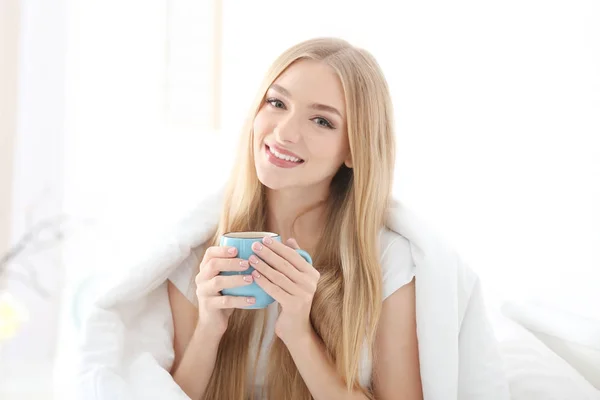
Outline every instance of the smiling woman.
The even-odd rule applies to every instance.
[[[254,136],[255,166],[260,181],[272,189],[299,188],[318,184],[316,190],[323,191],[342,163],[347,166],[351,165],[348,136],[346,132],[345,113],[345,101],[342,85],[334,70],[326,64],[315,60],[303,59],[295,62],[286,69],[267,90],[265,102],[261,106],[254,120],[253,127]]]
[[[26,4],[20,84],[40,86],[41,91],[19,93],[20,125],[39,151],[26,146],[18,160],[36,159],[44,178],[53,159],[65,166],[63,199],[71,212],[110,217],[121,233],[127,220],[137,213],[142,231],[122,241],[130,256],[144,256],[144,269],[87,239],[73,245],[67,254],[67,286],[92,269],[132,271],[130,280],[103,295],[102,307],[91,319],[82,316],[87,369],[78,382],[89,383],[85,399],[146,398],[188,399],[179,388],[188,388],[179,376],[189,370],[191,387],[212,371],[210,384],[258,398],[275,382],[292,391],[305,384],[300,393],[319,399],[312,377],[359,381],[353,392],[327,398],[396,398],[413,381],[414,349],[410,314],[413,272],[418,326],[419,373],[426,400],[502,397],[502,385],[492,386],[496,357],[486,355],[482,343],[494,343],[482,325],[476,286],[462,274],[451,275],[456,258],[438,259],[422,245],[420,225],[387,221],[381,234],[365,228],[380,212],[372,205],[386,195],[387,160],[382,147],[394,144],[369,140],[380,133],[391,118],[385,99],[365,97],[378,83],[350,71],[363,63],[353,58],[354,49],[320,52],[276,65],[260,87],[260,76],[281,50],[307,37],[333,33],[369,50],[387,73],[398,126],[395,191],[405,204],[429,217],[460,249],[481,278],[488,298],[495,289],[500,297],[528,298],[598,319],[600,295],[595,285],[600,256],[600,158],[594,140],[600,130],[597,114],[599,71],[594,53],[600,37],[597,2],[515,2],[489,8],[440,1],[435,5],[415,1],[398,13],[396,1],[344,1],[260,2],[173,0],[145,3],[141,13],[139,2],[65,2],[76,6],[68,11],[42,3],[7,0],[2,5]],[[317,365],[302,362],[316,354],[314,340],[281,342],[274,328],[280,308],[247,312],[258,320],[253,330],[229,332],[219,344],[197,340],[196,322],[210,315],[199,307],[194,282],[214,229],[229,224],[240,230],[267,229],[267,223],[284,236],[292,236],[314,257],[321,276],[312,300],[311,323],[337,374],[328,375]],[[328,151],[306,142],[336,138],[342,129],[347,136],[350,158],[332,179],[330,197],[346,218],[332,220],[302,181]],[[365,346],[374,354],[356,357],[360,335],[353,302],[377,286],[367,260],[377,260],[382,282],[380,332],[392,332]],[[0,357],[15,372],[15,361],[52,352],[56,314],[40,307],[30,308],[33,317],[9,357]],[[188,208],[223,183],[226,168],[239,164],[237,178],[225,197],[151,247],[144,240],[146,232],[159,232],[158,221]],[[294,74],[315,61],[326,64],[336,74],[326,83],[342,87],[344,106],[329,97],[331,91],[317,97],[303,95],[314,77]],[[538,389],[515,399],[561,398],[539,379],[525,377]],[[12,190],[48,182],[43,178],[33,183],[28,165]],[[68,57],[55,45],[58,32],[68,32]],[[68,89],[66,117],[60,110],[63,96],[46,97],[45,92],[55,92]],[[65,160],[41,144],[47,139],[65,149]],[[254,124],[260,112],[269,126],[253,138]],[[233,140],[242,132],[244,153],[235,158]],[[59,342],[68,355],[75,340],[63,333]],[[364,151],[374,151],[375,168],[359,160]],[[25,368],[24,388],[40,387]],[[227,329],[235,330],[243,313],[233,313]],[[242,116],[251,104],[250,123],[240,132]],[[65,357],[56,371],[67,371],[76,364]],[[106,263],[86,252],[87,243],[105,257]],[[564,385],[564,399],[584,398]],[[512,374],[535,372],[513,363]],[[21,215],[20,203],[13,200],[11,215]],[[139,254],[130,246],[133,239],[143,240]],[[11,13],[1,30],[20,20]],[[64,143],[52,136],[68,127]],[[0,373],[0,380],[14,386],[13,377]],[[173,316],[167,297],[167,282],[172,296]],[[316,229],[322,221],[334,234]],[[285,365],[269,378],[271,366]],[[263,187],[258,175],[277,191]],[[282,80],[292,74],[303,81]],[[63,388],[75,380],[65,376]],[[373,307],[375,296],[362,304]],[[168,121],[164,134],[156,129]],[[186,360],[199,363],[186,369]],[[283,356],[272,361],[269,352]],[[382,112],[368,112],[372,104]]]
[[[422,222],[391,197],[395,152],[392,105],[385,77],[371,53],[336,38],[317,38],[296,44],[279,56],[266,74],[241,133],[236,162],[224,192],[200,205],[190,216],[168,232],[170,238],[145,247],[154,252],[117,280],[117,290],[106,289],[82,323],[82,365],[79,383],[87,398],[108,399],[123,397],[125,390],[138,398],[163,397],[183,392],[178,398],[244,400],[248,398],[278,400],[391,399],[508,399],[508,391],[495,341],[483,310],[478,279]],[[274,232],[282,242],[270,240],[268,236],[253,244],[252,255],[221,243],[222,234],[236,232]],[[260,310],[253,308],[258,299],[251,293],[237,296],[223,290],[255,285],[277,301]],[[130,354],[105,350],[103,342],[118,350],[126,343],[140,343]],[[297,249],[307,251],[313,264],[298,255]],[[252,274],[239,274],[252,266]],[[150,390],[145,382],[156,380]]]
[[[301,42],[283,53],[274,63],[263,82],[242,135],[236,165],[225,193],[220,222],[213,237],[194,250],[198,256],[170,276],[169,291],[175,329],[175,358],[172,377],[190,397],[209,399],[243,399],[253,393],[256,398],[279,399],[423,399],[416,326],[415,267],[408,238],[387,228],[385,218],[392,204],[390,198],[395,152],[391,102],[385,78],[372,55],[339,39],[323,38]],[[314,269],[283,244],[263,240],[263,246],[256,242],[249,262],[255,269],[252,280],[276,300],[263,314],[244,310],[253,300],[221,299],[219,288],[246,285],[238,276],[229,276],[226,283],[216,271],[229,271],[234,256],[218,245],[221,233],[236,231],[266,231],[279,233],[288,246],[305,248],[313,257]],[[483,333],[486,327],[476,326],[490,346],[487,363],[492,360],[489,375],[495,378],[483,385],[486,398],[506,399],[506,386],[494,351],[493,340]],[[481,384],[474,379],[460,391]],[[474,360],[474,371],[485,366]],[[452,341],[446,351],[457,343]]]
[[[249,261],[260,273],[254,280],[277,300],[282,312],[270,306],[262,330],[258,325],[259,314],[248,315],[239,310],[232,313],[227,329],[217,335],[219,352],[214,362],[198,366],[195,358],[197,337],[215,337],[205,331],[217,325],[209,298],[219,294],[203,290],[213,278],[202,273],[195,279],[198,286],[197,301],[183,295],[193,275],[171,277],[176,288],[170,290],[175,327],[197,325],[198,329],[180,328],[177,340],[174,378],[191,397],[243,399],[250,389],[258,398],[281,399],[326,399],[347,397],[391,399],[398,392],[411,399],[421,399],[415,320],[413,269],[405,239],[385,229],[383,221],[391,190],[395,146],[391,118],[391,103],[385,79],[374,58],[367,52],[338,39],[322,38],[300,43],[282,54],[267,74],[241,138],[238,169],[232,174],[222,221],[212,242],[197,251],[205,253],[199,271],[220,262],[212,257],[219,233],[243,230],[265,230],[279,233],[284,241],[293,237],[311,254],[320,277],[318,285],[308,285],[295,268],[302,270],[298,257],[288,258],[282,245],[265,243]],[[389,310],[403,321],[402,339],[389,348],[386,337],[398,333],[378,324],[382,309],[381,297],[388,300]],[[400,363],[371,363],[375,346],[379,352],[396,354]],[[200,306],[192,324],[186,316],[196,314],[183,310],[195,303]],[[393,376],[402,375],[401,388],[391,380],[378,380],[378,376]],[[256,335],[265,337],[250,347],[246,339]],[[243,354],[253,367],[248,368],[235,354]],[[249,373],[251,381],[232,380],[231,376],[245,376]],[[381,257],[385,251],[389,254],[382,266]],[[403,303],[402,309],[392,305],[397,302]],[[401,371],[396,371],[396,365],[404,365]],[[380,342],[374,342],[378,330]]]

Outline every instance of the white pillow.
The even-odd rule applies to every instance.
[[[557,354],[564,359],[598,389],[600,389],[600,322],[587,317],[580,316],[552,306],[529,302],[507,302],[502,305],[502,313],[511,319],[517,322],[532,332],[544,343]]]
[[[596,389],[580,374],[564,360],[547,347],[536,337],[524,327],[492,310],[490,316],[499,344],[499,348],[503,359],[505,371],[510,387],[512,400],[600,400],[600,392]]]

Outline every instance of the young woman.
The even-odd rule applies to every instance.
[[[195,250],[198,262],[193,274],[171,276],[168,290],[175,328],[173,378],[191,399],[240,400],[248,398],[337,400],[342,399],[414,400],[422,398],[416,329],[414,268],[407,239],[384,226],[385,212],[389,204],[395,157],[393,114],[388,87],[377,61],[367,52],[338,39],[325,38],[305,41],[287,50],[274,62],[263,82],[243,132],[236,165],[226,190],[221,218],[213,239]],[[248,264],[224,247],[217,246],[220,234],[232,231],[266,231],[279,233],[284,243],[266,242],[253,249],[257,256],[250,259],[250,265],[256,269],[252,276],[221,276],[219,271],[248,269]],[[222,289],[251,284],[252,280],[278,301],[263,310],[245,310],[254,299],[219,295]],[[296,246],[308,251],[314,259],[314,269],[293,250]]]

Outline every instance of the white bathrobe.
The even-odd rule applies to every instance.
[[[89,306],[82,318],[78,351],[78,400],[189,399],[168,373],[174,359],[172,318],[167,291],[167,279],[195,247],[203,243],[214,233],[218,220],[222,196],[220,192],[204,201],[169,231],[148,242],[143,251],[129,258],[126,265],[111,268],[111,273],[94,277],[93,286],[79,297],[82,302],[87,294]],[[387,212],[386,226],[409,240],[416,272],[416,316],[421,377],[424,400],[503,400],[511,398],[496,341],[486,314],[478,277],[436,233],[401,203],[396,201]]]

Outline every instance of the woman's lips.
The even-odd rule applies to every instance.
[[[303,164],[304,160],[300,159],[300,161],[290,161],[278,158],[271,151],[269,146],[265,144],[265,150],[268,161],[272,164],[278,167],[285,168],[293,168]],[[300,158],[295,156],[293,157]]]
[[[267,144],[268,147],[276,153],[280,155],[288,156],[302,160],[302,158],[296,154],[279,146],[275,144]]]

